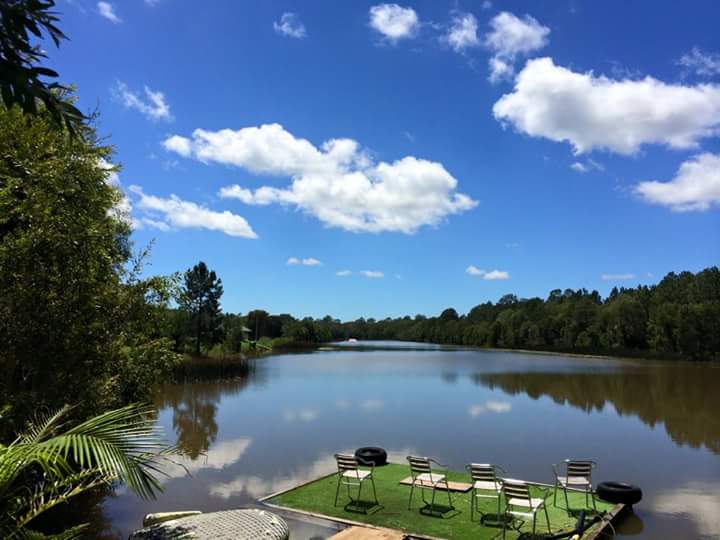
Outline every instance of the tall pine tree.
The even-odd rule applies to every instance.
[[[210,347],[221,339],[222,327],[220,300],[223,293],[222,281],[217,276],[215,272],[208,269],[207,265],[202,261],[185,273],[185,281],[179,300],[180,308],[189,313],[191,330],[195,338],[195,354],[200,354],[202,344],[207,343]]]

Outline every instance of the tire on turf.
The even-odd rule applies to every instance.
[[[610,481],[598,484],[596,491],[599,498],[607,502],[618,504],[634,505],[642,499],[642,491],[638,486],[623,482]]]
[[[387,464],[387,453],[384,449],[377,447],[361,447],[356,450],[355,455],[360,461],[368,464],[372,463],[376,466],[382,466]]]

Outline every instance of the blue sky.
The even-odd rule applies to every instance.
[[[50,53],[50,65],[78,88],[81,109],[100,111],[99,130],[114,146],[137,248],[155,239],[148,273],[183,271],[201,259],[218,272],[225,285],[224,310],[238,312],[259,308],[301,316],[374,317],[438,313],[450,305],[461,311],[506,293],[545,297],[551,288],[589,288],[605,294],[614,286],[656,282],[668,271],[699,270],[720,261],[720,39],[715,25],[720,16],[718,2],[592,2],[588,1],[404,2],[399,5],[368,2],[191,2],[176,0],[59,1],[63,28],[71,40]]]

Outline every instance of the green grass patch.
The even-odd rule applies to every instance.
[[[337,483],[337,475],[327,476],[272,498],[266,502],[275,505],[319,514],[333,518],[360,522],[402,531],[411,534],[450,539],[481,539],[501,538],[503,528],[492,518],[497,512],[497,503],[490,499],[478,499],[480,512],[491,514],[483,525],[477,512],[471,522],[470,515],[471,492],[464,493],[452,492],[451,496],[455,511],[450,511],[441,516],[421,512],[423,505],[420,490],[415,488],[412,507],[408,510],[410,487],[398,483],[409,475],[408,465],[389,464],[375,469],[375,482],[380,506],[368,509],[367,514],[352,506],[345,506],[349,501],[346,488],[342,485],[337,507],[334,503]],[[562,492],[558,491],[558,508],[552,504],[553,492],[551,488],[534,487],[532,496],[545,498],[553,533],[575,529],[576,518],[568,515]],[[521,524],[515,521],[514,526],[518,530],[508,530],[507,539],[531,538],[531,520]],[[575,513],[585,507],[585,496],[574,492],[570,497],[570,505]],[[367,480],[363,484],[362,499],[369,507],[373,500],[371,484]],[[548,530],[542,509],[537,516],[538,539]],[[448,476],[449,481],[470,482],[469,474],[465,473],[450,472]],[[447,506],[447,494],[439,490],[436,494],[436,504]],[[611,509],[613,505],[597,500],[597,507],[600,512]],[[431,491],[424,490],[429,501]]]

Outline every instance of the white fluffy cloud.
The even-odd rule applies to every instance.
[[[336,275],[340,277],[347,277],[352,275],[352,271],[348,270],[342,270],[336,272]]]
[[[281,17],[280,21],[273,22],[273,29],[279,34],[298,39],[306,37],[306,31],[305,27],[296,14],[290,12],[286,12]]]
[[[640,182],[635,188],[635,192],[648,202],[655,204],[667,206],[676,211],[701,211],[709,209],[713,205],[720,206],[720,154],[702,153],[682,163],[674,178],[668,182],[652,181]]]
[[[695,46],[690,52],[684,55],[678,60],[678,64],[699,76],[704,77],[711,77],[720,74],[720,54],[711,52],[705,52]]]
[[[465,212],[478,204],[467,195],[456,192],[457,180],[439,163],[408,156],[391,163],[383,162],[375,163],[355,140],[335,139],[324,142],[319,149],[305,139],[296,138],[277,123],[234,130],[227,129],[215,132],[198,129],[194,131],[191,139],[175,135],[164,141],[167,150],[208,163],[213,162],[237,166],[259,174],[290,176],[293,182],[285,188],[263,186],[253,191],[237,185],[226,186],[220,190],[219,197],[236,199],[246,204],[261,205],[278,204],[295,207],[317,218],[326,225],[356,232],[396,231],[411,234],[423,226],[437,224],[450,215]]]
[[[398,4],[380,4],[371,7],[369,12],[370,26],[381,34],[391,42],[395,42],[401,39],[415,37],[419,28],[419,19],[416,12],[412,8],[399,6]]]
[[[477,34],[478,26],[477,20],[474,15],[468,13],[463,14],[457,14],[453,16],[452,23],[447,33],[443,38],[456,52],[464,52],[467,48],[475,47],[480,45],[480,41]]]
[[[384,273],[380,271],[377,271],[365,270],[360,272],[360,274],[367,278],[374,279],[384,278]]]
[[[115,8],[113,4],[103,1],[97,2],[97,10],[100,15],[105,18],[116,24],[122,23],[122,19],[115,13]]]
[[[319,266],[323,263],[317,259],[311,257],[302,259],[295,257],[290,257],[287,261],[287,265]]]
[[[466,268],[465,272],[469,275],[473,276],[478,277],[484,280],[505,280],[510,279],[510,275],[507,271],[503,271],[497,270],[487,271],[479,268],[473,265],[471,265]]]
[[[494,82],[511,77],[514,72],[513,63],[516,58],[540,49],[547,45],[550,29],[542,25],[530,15],[520,18],[510,12],[501,12],[490,21],[491,30],[485,36],[485,44],[495,55],[489,60],[490,80]]]
[[[172,226],[178,228],[201,228],[211,230],[220,231],[230,236],[254,239],[257,235],[244,218],[228,211],[219,212],[211,210],[192,202],[182,200],[174,194],[167,198],[163,198],[145,194],[140,186],[130,186],[130,190],[138,197],[137,207],[147,214],[143,222],[149,225],[162,224],[159,228],[165,230]]]
[[[145,100],[138,93],[131,90],[124,82],[118,81],[116,85],[111,91],[114,99],[119,102],[125,107],[130,109],[134,109],[140,112],[149,119],[171,121],[173,118],[163,93],[158,91],[153,91],[146,86],[144,88]]]
[[[520,132],[536,137],[543,137],[557,142],[568,141],[577,155],[600,148],[627,155],[637,152],[643,144],[663,144],[673,148],[690,148],[696,146],[698,140],[717,133],[720,126],[720,86],[714,85],[685,86],[667,84],[650,77],[640,80],[615,80],[589,73],[578,73],[556,65],[551,58],[529,60],[523,70],[517,75],[513,92],[503,96],[494,104],[493,113],[497,120],[511,125]]]
[[[631,273],[618,273],[614,274],[602,274],[600,278],[604,281],[621,281],[635,279],[635,274]]]

